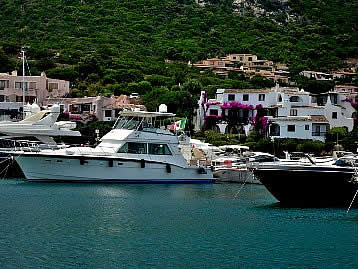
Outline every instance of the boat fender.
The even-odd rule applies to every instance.
[[[113,160],[109,160],[108,163],[108,165],[109,167],[113,167]]]
[[[206,174],[207,173],[204,167],[199,167],[197,171],[198,171],[199,174]]]
[[[171,168],[170,164],[166,164],[166,169],[167,173],[171,173]]]
[[[142,159],[140,160],[141,166],[141,168],[145,168],[145,161],[146,160]]]

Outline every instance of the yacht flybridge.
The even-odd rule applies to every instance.
[[[100,142],[95,148],[85,147],[73,147],[53,150],[47,149],[36,152],[24,152],[16,153],[16,160],[23,171],[27,181],[92,182],[152,183],[208,183],[213,182],[212,170],[201,167],[192,167],[187,164],[179,148],[179,140],[177,136],[163,127],[164,119],[176,115],[169,113],[133,111],[122,112],[111,131],[101,138]]]

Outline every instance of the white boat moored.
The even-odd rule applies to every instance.
[[[42,150],[38,152],[21,152],[16,158],[27,180],[34,181],[89,182],[111,182],[134,183],[209,183],[214,181],[211,170],[206,168],[189,166],[185,160],[179,148],[179,141],[177,136],[162,127],[163,119],[176,115],[169,113],[134,111],[127,111],[121,113],[112,130],[103,137],[95,148],[85,147],[74,147],[52,150]]]

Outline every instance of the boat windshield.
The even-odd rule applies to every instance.
[[[125,117],[121,117],[116,123],[115,122],[114,129],[120,129],[135,130],[151,132],[156,132],[157,129],[160,128],[161,124],[160,122],[155,121],[154,122],[152,118],[147,118],[132,116],[123,116]]]
[[[114,127],[114,129],[124,129],[133,130],[137,130],[141,124],[142,120],[142,118],[134,117],[121,117],[116,123]]]
[[[353,157],[349,158],[349,157],[347,158],[343,157],[339,159],[335,162],[335,165],[340,166],[345,166],[347,167],[351,166],[358,167],[358,159],[357,157]]]

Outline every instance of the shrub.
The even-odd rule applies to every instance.
[[[297,146],[297,150],[300,151],[308,153],[320,154],[324,148],[325,146],[325,144],[323,142],[319,141],[307,141],[300,144]]]

